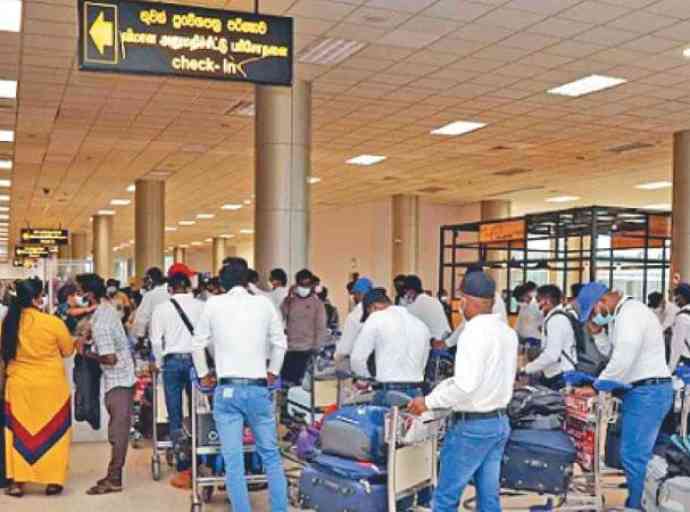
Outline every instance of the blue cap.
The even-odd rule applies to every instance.
[[[369,292],[372,288],[373,284],[371,280],[365,277],[360,277],[355,283],[352,289],[352,293],[356,293],[365,294]]]
[[[596,304],[608,291],[608,287],[602,283],[592,282],[584,286],[579,293],[576,300],[580,314],[580,322],[584,324],[584,323],[588,322],[590,316]]]
[[[690,284],[686,283],[680,283],[674,290],[674,295],[679,295],[685,299],[686,301],[690,302]]]
[[[495,283],[492,278],[482,271],[474,271],[465,275],[460,288],[462,293],[477,298],[492,299],[495,297],[496,287]]]
[[[369,316],[368,309],[372,304],[383,302],[390,302],[390,300],[387,296],[385,288],[373,288],[367,292],[362,301],[363,313],[362,317],[361,322],[365,322]]]

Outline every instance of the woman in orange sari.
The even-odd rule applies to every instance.
[[[66,479],[71,438],[71,418],[70,391],[63,365],[63,358],[69,357],[74,352],[74,342],[62,320],[58,317],[40,312],[43,290],[42,282],[36,278],[17,282],[16,292],[2,326],[2,356],[6,366],[5,405],[6,420],[5,433],[6,463],[7,478],[13,482],[5,493],[18,498],[23,496],[25,483],[45,484],[47,496],[61,494]]]

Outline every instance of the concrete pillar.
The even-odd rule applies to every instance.
[[[687,282],[690,277],[690,130],[674,133],[673,170],[673,194],[672,217],[672,275],[679,273],[682,282]]]
[[[126,260],[126,271],[127,277],[128,279],[135,275],[135,269],[134,258],[130,257],[129,256]]]
[[[212,241],[212,266],[211,271],[213,275],[217,275],[222,266],[223,261],[227,255],[226,252],[226,239],[219,237],[214,237]]]
[[[228,257],[233,257],[237,256],[237,247],[235,246],[230,246],[226,245],[225,248],[225,256]]]
[[[311,84],[297,79],[291,88],[264,86],[255,86],[255,193],[256,197],[254,247],[255,269],[264,277],[273,267],[282,267],[290,276],[302,268],[308,267],[310,204],[307,180],[310,174],[311,128]]]
[[[70,253],[71,259],[76,260],[84,260],[88,257],[87,238],[87,233],[83,232],[72,232],[70,235]]]
[[[401,274],[418,274],[418,269],[420,240],[419,221],[419,197],[414,195],[394,195],[392,205],[393,229],[393,261],[392,272],[393,276]]]
[[[113,274],[113,248],[112,244],[113,222],[113,216],[107,215],[94,215],[92,224],[93,234],[93,249],[94,271],[104,279],[112,278]]]
[[[165,182],[157,180],[137,180],[135,195],[135,254],[136,276],[143,276],[148,268],[157,267],[162,269],[164,261]]]
[[[70,247],[67,243],[66,245],[62,245],[58,246],[58,259],[61,260],[67,260],[71,259],[71,254]]]
[[[187,259],[187,252],[186,248],[177,246],[173,248],[173,262],[176,263],[186,263]]]
[[[488,200],[480,202],[480,209],[481,221],[487,221],[504,219],[511,217],[511,202],[506,200]],[[507,284],[507,270],[497,269],[492,269],[487,272],[493,278],[496,283],[496,288],[500,293],[504,290]],[[504,251],[487,250],[487,257],[488,261],[505,259],[507,255]],[[511,283],[513,288],[515,283]]]

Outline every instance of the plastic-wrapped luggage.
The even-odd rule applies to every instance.
[[[511,422],[511,426],[515,429],[551,430],[558,430],[562,428],[566,407],[565,400],[561,393],[542,386],[526,386],[516,389],[508,407],[508,415]]]
[[[344,407],[324,418],[320,439],[323,453],[361,461],[384,462],[386,457],[384,427],[387,407],[369,406],[352,406]]]
[[[501,474],[501,486],[508,489],[523,490],[549,494],[562,494],[567,491],[573,474],[573,464],[576,458],[576,448],[569,436],[561,431],[525,430],[514,430],[511,434],[504,453]]]

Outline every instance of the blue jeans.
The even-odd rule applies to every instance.
[[[441,465],[438,486],[434,495],[433,512],[457,512],[465,487],[473,478],[477,494],[478,512],[500,512],[500,473],[502,457],[510,434],[510,427],[507,417],[493,418],[455,422],[448,431],[442,445],[440,460]]]
[[[390,390],[380,389],[375,392],[373,401],[373,405],[389,407],[393,404],[389,403],[387,395],[389,391]],[[420,387],[415,387],[412,386],[408,387],[400,387],[400,389],[391,389],[390,391],[395,391],[407,395],[411,398],[422,396],[422,392]]]
[[[191,356],[170,355],[164,359],[163,370],[163,380],[166,406],[168,411],[170,434],[171,441],[176,444],[181,437],[182,431],[183,409],[183,392],[186,392],[190,405],[191,403],[191,387],[190,370],[193,364]],[[191,463],[188,461],[181,461],[178,457],[177,464],[177,471],[183,471],[189,468]]]
[[[626,392],[623,398],[622,409],[622,424],[620,452],[622,463],[626,477],[629,494],[626,504],[629,508],[642,510],[641,503],[647,466],[652,456],[654,446],[664,419],[668,413],[673,403],[673,391],[671,383],[652,385],[640,386]]]
[[[222,452],[226,465],[226,483],[234,512],[252,512],[245,476],[243,441],[243,433],[244,423],[248,424],[256,439],[256,447],[265,469],[269,484],[270,510],[274,512],[288,512],[287,484],[277,440],[277,432],[273,404],[269,390],[265,387],[250,385],[230,385],[216,387],[214,398],[214,417],[220,438]]]

